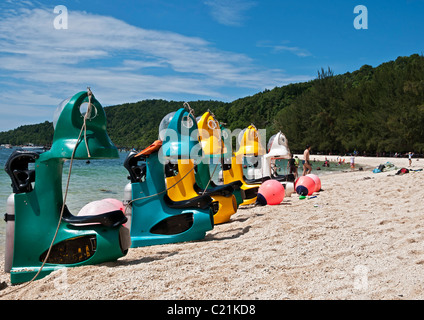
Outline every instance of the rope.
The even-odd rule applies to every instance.
[[[179,183],[185,178],[194,170],[195,166],[193,164],[193,166],[184,176],[171,186],[162,191],[155,194],[130,200],[126,205],[125,208],[125,213],[127,213],[127,209],[133,202],[157,196],[167,192],[169,190],[174,187]],[[189,118],[191,114],[195,119],[194,113],[194,109],[191,108],[188,102],[183,102],[183,107],[187,108],[189,112]],[[208,181],[207,187],[212,179],[212,178]],[[202,195],[205,193],[206,189],[205,189],[202,194]],[[214,172],[215,172],[217,165],[216,166]]]
[[[90,88],[91,87],[87,87],[88,103],[87,111],[84,117],[83,127],[84,129],[84,139],[88,156],[90,159],[91,157],[91,156],[88,145],[86,133],[87,129],[86,120],[90,117],[92,109],[91,98],[92,100],[92,92]]]
[[[206,191],[209,185],[212,180],[213,176],[214,175],[216,170],[218,166],[218,164],[216,164],[213,172],[211,176],[210,174],[210,178],[207,185],[206,186],[203,192],[202,193],[203,196]]]
[[[134,199],[133,199],[127,203],[127,204],[125,207],[125,214],[127,211],[127,209],[133,202],[149,198],[160,195],[167,192],[169,190],[174,187],[179,183],[185,178],[187,177],[189,173],[191,173],[194,169],[194,165],[184,176],[171,186],[162,191],[152,195],[147,196]]]
[[[32,283],[38,276],[41,272],[45,265],[49,257],[52,248],[57,236],[59,230],[63,215],[67,197],[70,182],[70,178],[72,170],[73,162],[76,150],[80,142],[83,130],[86,131],[86,121],[89,113],[87,109],[87,112],[84,117],[84,122],[82,126],[76,143],[71,156],[70,164],[64,196],[63,202],[57,227],[54,236],[52,240],[45,258],[40,268],[34,277],[30,281],[19,287],[0,296],[2,297],[19,290],[26,287]],[[88,88],[89,100],[89,108],[91,104],[91,96],[92,94],[90,88]],[[86,144],[87,151],[89,155],[89,153],[86,136],[84,136]]]
[[[183,105],[183,107],[187,107],[188,111],[189,111],[189,115],[190,115],[194,116],[192,117],[195,118],[194,109],[191,108],[188,102],[184,102]]]

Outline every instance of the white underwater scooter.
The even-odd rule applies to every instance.
[[[259,158],[257,163],[247,169],[247,178],[246,182],[254,183],[256,180],[260,180],[266,177],[280,181],[285,187],[287,196],[289,196],[296,191],[294,191],[294,174],[280,175],[278,173],[278,167],[276,164],[276,160],[281,159],[291,159],[291,154],[288,145],[288,141],[284,134],[281,131],[271,137],[267,146],[267,153]]]

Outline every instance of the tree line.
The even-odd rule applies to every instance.
[[[343,152],[356,150],[360,152],[375,153],[389,153],[414,151],[420,153],[424,152],[424,56],[415,54],[409,57],[400,57],[393,61],[384,63],[376,68],[366,65],[362,66],[358,71],[335,76],[330,70],[319,70],[317,79],[313,81],[313,85],[304,92],[288,107],[278,111],[275,118],[274,128],[281,128],[288,138],[292,149],[301,150],[306,144],[310,144],[315,149],[326,153],[333,152]]]
[[[361,153],[406,152],[424,153],[424,55],[414,54],[408,57],[400,57],[376,67],[365,65],[356,71],[336,76],[330,68],[318,70],[316,79],[307,82],[291,84],[265,91],[227,103],[219,101],[193,101],[188,103],[195,111],[195,115],[199,116],[209,109],[215,114],[218,120],[225,123],[230,130],[245,128],[252,123],[258,128],[267,129],[267,139],[280,130],[286,135],[292,152],[302,152],[306,144],[311,145],[314,152],[333,153],[341,153],[357,151]],[[108,133],[114,143],[120,147],[140,149],[147,146],[158,138],[158,129],[161,118],[183,106],[182,101],[145,100],[134,103],[127,103],[105,108]],[[19,145],[30,143],[50,146],[53,136],[53,125],[47,121],[41,124],[24,126],[5,132],[0,132],[0,143]]]

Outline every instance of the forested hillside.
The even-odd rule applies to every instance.
[[[158,138],[158,131],[160,122],[164,116],[171,112],[176,111],[183,106],[183,102],[179,102],[160,100],[146,100],[135,103],[131,103],[115,106],[105,108],[107,116],[107,130],[112,140],[117,146],[128,147],[133,147],[137,148],[146,147]],[[196,116],[200,115],[207,110],[218,110],[227,104],[222,102],[210,101],[198,101],[196,102],[189,102],[190,106],[195,110]]]
[[[300,150],[308,143],[312,145],[315,150],[339,152],[358,150],[360,152],[404,152],[413,151],[422,153],[424,149],[424,56],[414,55],[409,57],[400,57],[394,61],[385,63],[376,68],[366,65],[362,66],[360,70],[342,75],[333,76],[330,70],[322,70],[310,88],[301,95],[288,107],[278,111],[275,118],[274,129],[281,128],[290,141],[290,148]]]
[[[267,138],[281,130],[287,136],[291,150],[297,152],[303,151],[305,144],[311,144],[314,152],[331,152],[336,153],[356,150],[360,152],[403,152],[412,151],[422,153],[424,149],[424,56],[415,54],[409,57],[400,57],[394,61],[387,62],[375,68],[365,65],[355,72],[335,76],[330,68],[319,70],[316,80],[279,87],[227,103],[216,101],[199,101],[189,102],[198,117],[209,108],[221,122],[226,122],[229,129],[244,128],[253,122],[257,128],[267,129]],[[141,148],[147,146],[157,138],[159,123],[166,114],[182,107],[183,102],[159,100],[146,100],[135,103],[129,103],[105,108],[108,121],[108,133],[117,146]],[[8,143],[16,145],[27,143],[49,145],[52,139],[53,129],[51,123],[46,122],[38,125],[23,126],[7,132],[0,132],[0,143]]]
[[[50,146],[52,142],[53,136],[54,131],[52,122],[45,121],[44,123],[29,125],[20,126],[16,129],[4,132],[0,132],[0,144],[23,145],[30,143],[46,146]]]

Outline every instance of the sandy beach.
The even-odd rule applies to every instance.
[[[374,174],[370,169],[359,171],[359,167],[364,165],[373,168],[389,160],[399,168],[408,166],[408,158],[378,158],[356,157],[356,170],[322,175],[322,191],[313,199],[300,199],[294,194],[290,197],[286,197],[280,205],[239,209],[230,222],[217,226],[201,241],[131,249],[127,255],[117,261],[98,265],[59,270],[26,286],[10,286],[10,274],[4,273],[1,259],[0,283],[6,286],[0,293],[0,299],[91,299],[95,300],[158,299],[318,299],[424,299],[424,171],[395,176],[396,170]],[[424,159],[413,159],[412,169],[423,169]],[[313,155],[311,159],[324,159]]]

